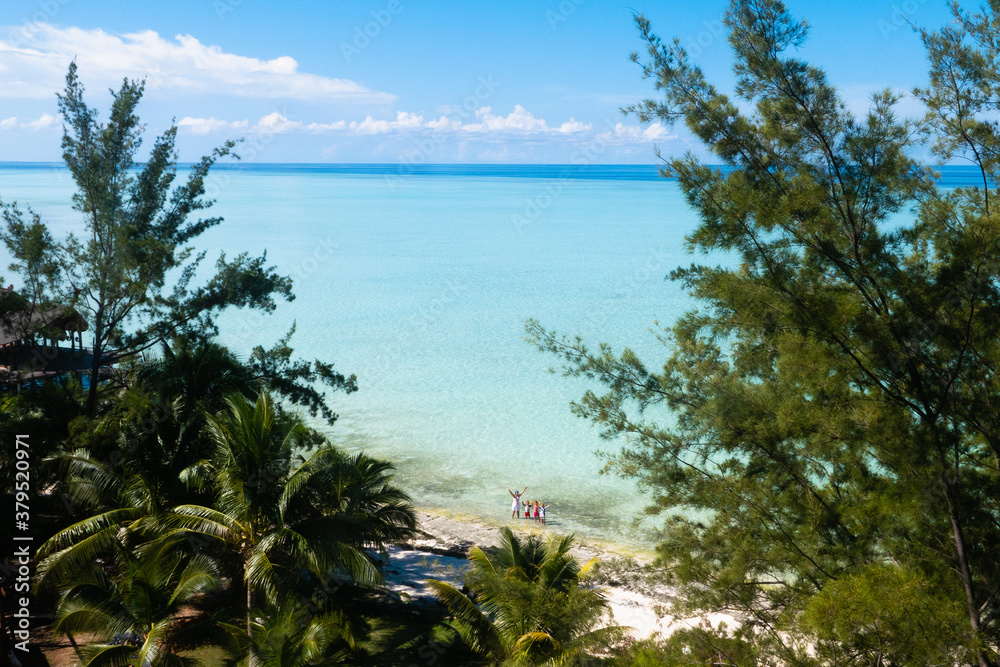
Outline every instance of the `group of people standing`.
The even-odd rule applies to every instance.
[[[507,489],[513,499],[512,504],[512,511],[511,518],[519,518],[522,504],[524,508],[524,518],[527,520],[534,518],[535,522],[540,521],[544,526],[546,521],[546,509],[551,505],[543,504],[540,500],[521,502],[521,496],[525,493],[527,486],[519,492],[512,491],[509,487]]]

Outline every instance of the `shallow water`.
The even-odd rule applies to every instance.
[[[569,402],[580,397],[586,385],[546,372],[555,361],[523,341],[525,318],[537,317],[546,327],[600,341],[637,346],[654,358],[662,353],[648,329],[656,318],[668,323],[691,302],[663,277],[685,259],[679,244],[694,221],[673,183],[659,181],[490,177],[475,175],[419,175],[389,180],[380,175],[312,173],[280,174],[233,172],[217,206],[237,233],[212,230],[205,242],[234,250],[268,248],[269,258],[295,278],[297,299],[268,318],[239,316],[222,340],[238,350],[248,350],[261,335],[273,342],[295,319],[297,350],[305,356],[336,360],[338,369],[359,375],[359,393],[333,397],[341,420],[329,431],[332,441],[395,460],[400,481],[419,504],[482,516],[509,516],[510,500],[505,487],[528,487],[526,497],[551,503],[551,524],[561,530],[630,543],[647,543],[649,538],[630,524],[645,503],[631,482],[599,474],[602,463],[593,451],[620,447],[600,440],[596,429],[570,413]]]
[[[546,372],[556,361],[523,341],[525,318],[536,317],[547,328],[634,349],[653,367],[667,354],[649,330],[657,319],[664,327],[695,304],[664,276],[675,267],[693,262],[681,247],[696,221],[675,183],[654,177],[656,169],[599,167],[583,175],[535,168],[520,178],[516,168],[427,170],[417,174],[382,167],[350,168],[255,166],[219,170],[209,189],[225,222],[197,242],[208,254],[267,251],[269,260],[294,279],[297,298],[267,317],[237,311],[221,319],[222,342],[245,356],[256,345],[271,346],[296,321],[295,348],[301,356],[334,361],[341,372],[357,374],[360,388],[356,394],[331,396],[340,421],[327,432],[334,443],[394,460],[399,480],[419,505],[484,517],[510,516],[510,498],[505,488],[529,487],[524,497],[550,503],[549,524],[560,531],[644,547],[656,539],[650,525],[633,526],[633,520],[647,502],[631,481],[600,474],[602,463],[594,450],[616,451],[623,443],[602,441],[596,429],[570,413],[569,404],[591,384]],[[72,188],[66,169],[5,165],[0,168],[0,197],[32,204],[61,236],[78,223],[68,204]]]

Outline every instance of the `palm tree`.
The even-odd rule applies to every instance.
[[[598,590],[581,586],[582,580],[597,561],[593,559],[582,567],[570,553],[574,537],[552,538],[547,543],[534,536],[521,540],[506,526],[502,531],[500,547],[491,557],[475,546],[471,549],[468,557],[472,567],[465,581],[473,593],[472,599],[448,583],[430,579],[428,583],[458,622],[457,629],[472,650],[499,663],[522,664],[566,664],[583,656],[585,651],[607,645],[611,641],[622,637],[627,629],[619,626],[599,627],[608,609],[607,602]]]
[[[248,645],[245,634],[238,628],[213,619],[207,613],[181,614],[182,607],[197,607],[197,598],[218,585],[219,575],[216,563],[204,553],[188,557],[176,551],[176,542],[167,540],[148,544],[138,553],[123,547],[117,552],[113,569],[95,562],[76,572],[71,583],[62,590],[56,611],[55,632],[69,634],[83,632],[96,633],[98,641],[78,650],[84,667],[99,667],[132,664],[148,667],[188,664],[190,660],[181,657],[178,652],[207,643],[226,647],[231,657],[237,658],[244,654]]]
[[[254,613],[257,592],[263,593],[262,607],[274,608],[284,592],[300,585],[304,577],[340,577],[360,585],[377,585],[382,581],[373,550],[385,551],[386,545],[412,536],[416,523],[409,497],[391,484],[392,464],[360,454],[349,456],[330,446],[322,447],[295,467],[292,452],[305,433],[304,426],[281,419],[264,391],[252,403],[238,394],[227,398],[228,411],[208,419],[208,429],[216,449],[213,459],[206,463],[215,485],[214,506],[182,505],[173,509],[172,523],[180,532],[221,543],[233,557],[240,571],[233,578],[244,583],[246,594],[246,632],[253,636],[257,625]]]
[[[212,342],[195,342],[181,336],[168,344],[162,343],[161,359],[133,364],[130,370],[130,387],[119,402],[118,411],[123,413],[121,428],[133,442],[140,443],[144,452],[155,451],[157,456],[149,456],[144,465],[150,468],[156,468],[166,487],[165,494],[176,504],[202,501],[189,495],[192,489],[201,489],[204,477],[197,463],[211,456],[213,446],[206,433],[206,416],[225,408],[224,397],[237,392],[249,397],[257,394],[258,384],[237,357],[225,347]]]
[[[65,473],[70,500],[97,512],[58,532],[40,547],[36,557],[41,559],[36,571],[35,586],[42,589],[52,581],[66,580],[68,575],[94,562],[97,558],[116,554],[123,545],[135,545],[156,534],[156,519],[166,508],[157,494],[158,483],[143,467],[126,464],[121,468],[93,457],[88,450],[82,449],[51,459],[62,466]]]
[[[37,586],[45,586],[47,580],[91,563],[97,557],[113,553],[121,539],[132,545],[160,534],[155,520],[173,504],[190,501],[187,480],[197,477],[198,470],[185,470],[206,455],[200,434],[205,422],[203,408],[221,406],[221,399],[211,397],[225,390],[249,391],[251,383],[235,356],[223,347],[207,343],[193,348],[182,338],[172,348],[164,343],[163,360],[137,363],[130,368],[128,386],[87,435],[97,447],[96,451],[83,447],[57,454],[45,461],[58,467],[61,474],[57,476],[73,504],[96,512],[57,533],[41,547],[38,556],[44,559],[38,569]],[[82,389],[76,387],[81,408],[83,403]]]
[[[341,664],[350,658],[355,642],[350,626],[343,612],[331,612],[314,614],[296,604],[296,600],[285,600],[275,612],[254,626],[254,645],[260,667],[302,667],[314,665]]]

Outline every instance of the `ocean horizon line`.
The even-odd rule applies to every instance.
[[[595,164],[547,163],[442,163],[418,164],[387,162],[351,162],[337,163],[315,162],[252,162],[233,161],[216,163],[212,169],[222,171],[245,171],[279,173],[364,175],[381,176],[390,181],[412,177],[443,177],[452,176],[498,178],[587,180],[622,180],[633,181],[676,180],[663,176],[660,169],[663,163]],[[982,184],[982,177],[978,167],[971,165],[929,165],[922,165],[940,171],[939,184],[944,187],[976,186]],[[62,161],[0,161],[0,169],[68,169]],[[197,164],[193,162],[177,162],[178,169],[188,169]],[[706,164],[705,166],[723,168],[722,165]]]

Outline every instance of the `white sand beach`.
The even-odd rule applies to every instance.
[[[520,534],[548,534],[548,529],[534,523],[517,520],[486,522],[479,518],[447,515],[425,509],[418,511],[419,528],[422,535],[406,546],[391,548],[386,578],[390,590],[404,598],[432,601],[433,595],[424,583],[427,578],[441,579],[460,586],[467,564],[464,554],[472,546],[487,548],[499,545],[501,526],[508,525]],[[572,553],[584,563],[594,557],[611,566],[611,572],[599,577],[599,584],[608,600],[612,612],[607,623],[632,627],[635,640],[656,636],[665,637],[681,627],[708,622],[714,627],[723,622],[731,626],[738,622],[732,617],[724,614],[711,614],[703,618],[679,618],[669,614],[670,604],[676,598],[674,589],[655,582],[644,567],[652,563],[654,555],[578,541]]]

